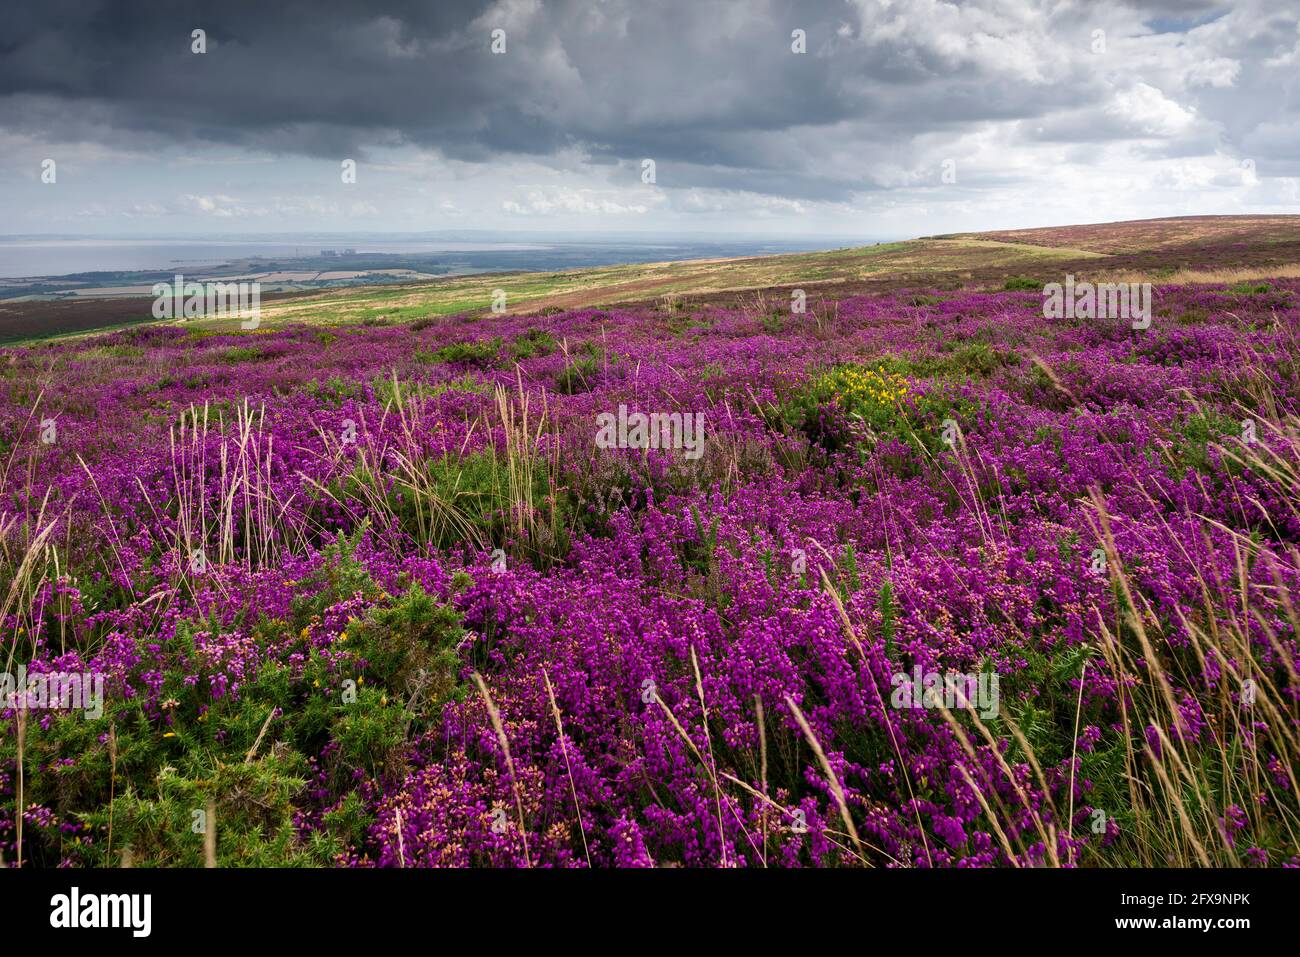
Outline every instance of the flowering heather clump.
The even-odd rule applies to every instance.
[[[1300,591],[1300,282],[1273,281],[1263,290],[1157,286],[1153,323],[1043,318],[1039,292],[933,292],[847,299],[820,317],[635,309],[211,335],[177,323],[0,352],[0,613],[9,675],[103,675],[102,717],[65,701],[7,699],[0,742],[0,856],[32,866],[146,864],[425,866],[949,866],[1282,865],[1299,863],[1297,609]],[[702,455],[663,442],[600,447],[597,419],[619,412],[702,415]]]

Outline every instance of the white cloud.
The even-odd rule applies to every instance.
[[[1194,108],[1184,108],[1164,95],[1160,90],[1146,83],[1139,81],[1130,89],[1117,92],[1105,111],[1119,118],[1141,135],[1170,136],[1186,132],[1196,120]]]
[[[530,216],[545,216],[558,213],[586,215],[642,215],[649,212],[655,201],[631,202],[619,201],[592,189],[559,187],[530,188],[521,200],[508,199],[502,202],[501,209],[512,214]]]

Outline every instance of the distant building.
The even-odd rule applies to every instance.
[[[321,257],[333,257],[337,256],[336,250],[331,249],[321,249]]]
[[[357,251],[353,248],[345,248],[342,252],[343,255],[355,255]]]

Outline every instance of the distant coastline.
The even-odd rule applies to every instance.
[[[250,273],[283,271],[314,272],[401,270],[439,276],[503,270],[533,271],[626,263],[754,255],[818,250],[856,244],[854,240],[727,238],[661,240],[651,237],[616,237],[580,240],[567,237],[521,238],[487,234],[482,238],[359,237],[355,238],[312,235],[259,238],[113,238],[20,236],[0,237],[0,296],[12,299],[16,286],[39,286],[39,294],[116,285],[143,285],[162,273],[181,271],[198,276],[230,276],[232,268]]]

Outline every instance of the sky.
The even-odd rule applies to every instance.
[[[1137,2],[866,0],[542,0],[358,2],[318,0],[137,3],[45,0],[7,5],[0,23],[0,234],[199,236],[323,231],[406,232],[478,229],[511,232],[718,234],[781,237],[886,237],[1195,214],[1300,212],[1300,0]]]

